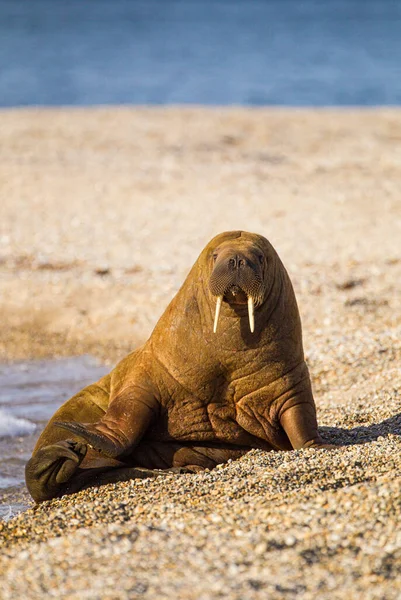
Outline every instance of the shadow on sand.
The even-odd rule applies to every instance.
[[[352,429],[347,429],[339,427],[328,427],[324,426],[318,428],[324,440],[330,443],[347,446],[363,444],[377,440],[381,436],[385,436],[389,434],[401,436],[401,413],[381,422],[368,425],[368,426],[361,425]]]

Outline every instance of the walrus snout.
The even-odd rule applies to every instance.
[[[226,249],[222,251],[216,251],[213,257],[214,263],[212,272],[209,281],[209,287],[212,294],[217,297],[214,324],[214,332],[216,332],[219,318],[221,305],[224,299],[227,303],[243,304],[248,303],[248,309],[249,321],[251,332],[254,332],[254,308],[262,304],[265,290],[263,272],[263,255],[251,251],[241,252]]]

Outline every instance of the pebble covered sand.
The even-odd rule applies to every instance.
[[[305,351],[312,377],[322,436],[340,449],[268,453],[256,450],[213,471],[192,475],[170,475],[95,488],[34,507],[0,524],[0,598],[118,599],[122,598],[183,599],[397,599],[401,597],[401,111],[396,109],[366,111],[242,109],[123,109],[31,110],[0,112],[0,309],[0,360],[93,353],[111,365],[146,338],[204,245],[216,232],[240,228],[265,234],[279,252],[292,278],[303,322]]]

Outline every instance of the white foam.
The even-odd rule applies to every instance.
[[[13,437],[27,435],[31,433],[35,430],[36,426],[35,424],[25,419],[15,417],[5,411],[0,409],[0,437]]]

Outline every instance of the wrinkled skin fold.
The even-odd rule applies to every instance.
[[[253,448],[268,450],[288,450],[309,447],[325,447],[319,435],[309,375],[304,359],[300,318],[293,289],[286,270],[270,243],[263,236],[240,231],[219,234],[205,247],[180,289],[163,314],[146,344],[122,360],[111,373],[67,401],[52,417],[39,439],[26,469],[26,482],[31,495],[38,502],[91,486],[139,477],[157,476],[165,472],[195,472],[237,458]]]

